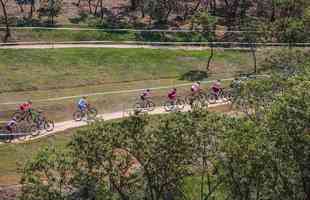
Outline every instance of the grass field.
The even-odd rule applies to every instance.
[[[143,80],[153,80],[171,78],[176,79],[180,79],[182,75],[190,71],[201,70],[205,70],[205,66],[209,55],[208,51],[155,50],[147,49],[55,49],[0,50],[0,81],[0,92],[24,91],[35,90],[59,89],[102,84]],[[232,76],[238,73],[251,70],[251,61],[248,53],[235,51],[224,51],[215,53],[213,66],[211,72],[210,77],[219,75],[222,77]]]
[[[42,99],[102,92],[169,86],[182,83],[189,83],[181,78],[190,72],[204,71],[209,51],[158,50],[146,49],[91,49],[54,49],[0,50],[0,121],[6,121],[16,109],[17,105],[2,105],[1,103],[9,102],[24,101],[30,99],[34,101]],[[247,72],[251,71],[251,60],[248,52],[228,51],[217,51],[214,58],[208,78],[210,80],[218,78],[223,78],[232,77],[242,72]],[[125,108],[131,108],[139,92],[134,92],[121,94],[101,95],[95,96],[90,98],[90,102],[99,109],[100,113],[105,112],[119,111]],[[60,121],[72,119],[72,114],[75,109],[75,103],[79,98],[73,98],[59,101],[41,102],[35,102],[34,107],[43,110],[48,116],[56,121]],[[161,103],[164,99],[168,89],[154,91],[154,98],[157,103]],[[189,86],[182,88],[181,93],[188,91]]]

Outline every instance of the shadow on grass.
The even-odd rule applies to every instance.
[[[208,73],[205,71],[196,70],[193,70],[189,71],[184,74],[180,77],[180,80],[195,81],[200,81],[205,79],[208,78]]]

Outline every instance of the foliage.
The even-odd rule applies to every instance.
[[[228,42],[241,42],[245,40],[255,41],[276,42],[282,42],[289,43],[290,46],[309,41],[309,38],[305,31],[309,29],[309,1],[305,0],[269,0],[271,1],[239,0],[210,0],[206,1],[198,0],[132,0],[128,2],[128,9],[121,10],[117,14],[109,8],[103,0],[76,0],[73,4],[77,6],[75,13],[87,13],[89,16],[90,24],[86,23],[82,21],[83,15],[67,19],[82,26],[94,25],[98,27],[127,28],[179,28],[189,28],[193,18],[200,16],[203,18],[207,17],[209,23],[211,17],[217,19],[219,25],[223,27],[223,30],[242,30],[250,31],[253,36],[245,38],[242,33],[225,32],[211,41],[221,41],[224,39]],[[20,8],[20,12],[14,16],[14,20],[23,25],[41,25],[45,26],[56,24],[54,18],[61,14],[61,10],[66,11],[73,8],[60,2],[64,0],[42,0],[37,3],[32,0],[12,0],[9,4],[17,4]],[[42,23],[40,17],[49,17],[49,24]],[[16,7],[10,5],[8,8],[8,14],[15,12],[11,8]],[[27,17],[24,10],[27,10],[27,5],[30,5]],[[68,16],[64,16],[58,20],[62,20]],[[40,5],[39,10],[34,5]],[[65,25],[60,22],[59,25]]]
[[[266,52],[265,60],[262,64],[263,66],[263,70],[271,71],[273,74],[279,77],[286,79],[295,75],[300,75],[304,74],[308,66],[304,64],[309,62],[309,55],[310,55],[308,50],[300,49],[282,49],[280,50],[273,50]]]
[[[60,152],[52,148],[48,149],[47,148],[40,151],[37,155],[32,162],[30,162],[25,166],[24,170],[24,174],[21,181],[22,184],[27,183],[27,184],[23,186],[21,200],[33,200],[40,199],[55,200],[59,200],[64,199],[64,196],[69,192],[71,188],[68,188],[70,178],[69,177],[70,172],[71,168],[71,161],[68,157],[66,153]]]
[[[53,149],[45,149],[26,165],[24,172],[22,197],[24,200],[33,199],[119,199],[123,200],[140,199],[152,200],[185,199],[216,199],[268,200],[272,199],[297,200],[309,199],[310,195],[310,95],[309,63],[299,63],[305,69],[303,73],[297,73],[284,79],[272,75],[269,79],[259,79],[242,83],[238,97],[244,101],[240,105],[249,108],[245,116],[232,116],[210,113],[206,110],[197,110],[185,113],[172,113],[168,115],[151,116],[145,115],[134,116],[115,122],[96,122],[81,130],[73,137],[66,150],[58,152]],[[188,194],[193,194],[188,185],[189,180],[197,187],[195,198]],[[282,90],[275,90],[274,86],[278,87]]]
[[[46,16],[49,18],[50,22],[50,24],[54,25],[54,18],[58,16],[60,13],[62,9],[62,2],[64,0],[43,0],[45,1],[41,1],[40,6],[39,10],[38,8],[39,18]]]

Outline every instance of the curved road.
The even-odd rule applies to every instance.
[[[53,131],[49,132],[44,131],[40,133],[40,135],[33,137],[27,136],[24,141],[17,140],[13,140],[12,143],[16,143],[17,144],[35,140],[51,135],[68,130],[73,128],[77,128],[82,127],[87,125],[88,123],[87,121],[83,121],[77,122],[73,120],[69,120],[69,121],[60,122],[55,124],[55,127]],[[106,121],[115,119],[119,119],[130,116],[130,115],[132,111],[131,109],[127,109],[129,110],[110,113],[103,114],[98,116],[98,119]],[[163,107],[156,107],[154,111],[148,113],[152,115],[159,114],[164,114],[169,113],[165,111]],[[209,108],[216,107],[229,104],[230,103],[224,102],[218,102],[220,103],[210,105],[208,106]],[[184,112],[191,110],[190,106],[185,106],[185,108],[181,111]],[[2,143],[0,143],[0,144],[4,144]]]

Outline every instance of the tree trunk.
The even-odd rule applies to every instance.
[[[138,4],[138,0],[132,0],[130,1],[131,3],[130,7],[132,10],[136,10],[138,6],[139,2]]]
[[[91,0],[88,0],[89,13],[92,14]]]
[[[272,9],[270,20],[270,22],[274,22],[275,20],[276,11],[276,7],[274,1],[272,1],[272,6],[271,11]]]
[[[98,14],[97,10],[98,12],[98,7],[101,0],[97,0],[96,6],[95,7],[94,14],[97,15]]]
[[[104,14],[103,4],[103,0],[100,0],[100,7],[101,13],[100,14],[101,20],[103,20]]]
[[[9,37],[11,36],[9,24],[7,12],[5,2],[4,4],[4,0],[0,0],[0,3],[3,11],[6,28],[6,32],[5,35],[3,39],[3,42],[7,42]]]
[[[142,3],[140,6],[141,13],[141,17],[144,18],[145,16],[144,5]]]
[[[213,42],[212,40],[211,43],[210,42],[211,45],[210,46],[211,50],[210,48],[211,52],[211,53],[208,59],[208,61],[206,69],[207,73],[210,69],[210,66],[214,55],[214,51]]]
[[[204,141],[203,145],[202,160],[202,168],[201,181],[200,196],[200,200],[203,200],[204,198],[205,193],[204,190],[205,175],[206,167],[206,161],[205,157],[206,151],[206,145]]]
[[[19,4],[18,5],[20,9],[20,12],[23,13],[24,12],[23,5]]]
[[[34,10],[35,10],[35,6],[34,2],[35,4],[34,0],[31,4],[30,9],[29,15],[29,19],[32,19]]]
[[[251,51],[253,58],[253,60],[254,64],[253,62],[254,68],[254,72],[256,75],[257,71],[257,62],[256,53],[256,49],[255,44],[251,43]]]

